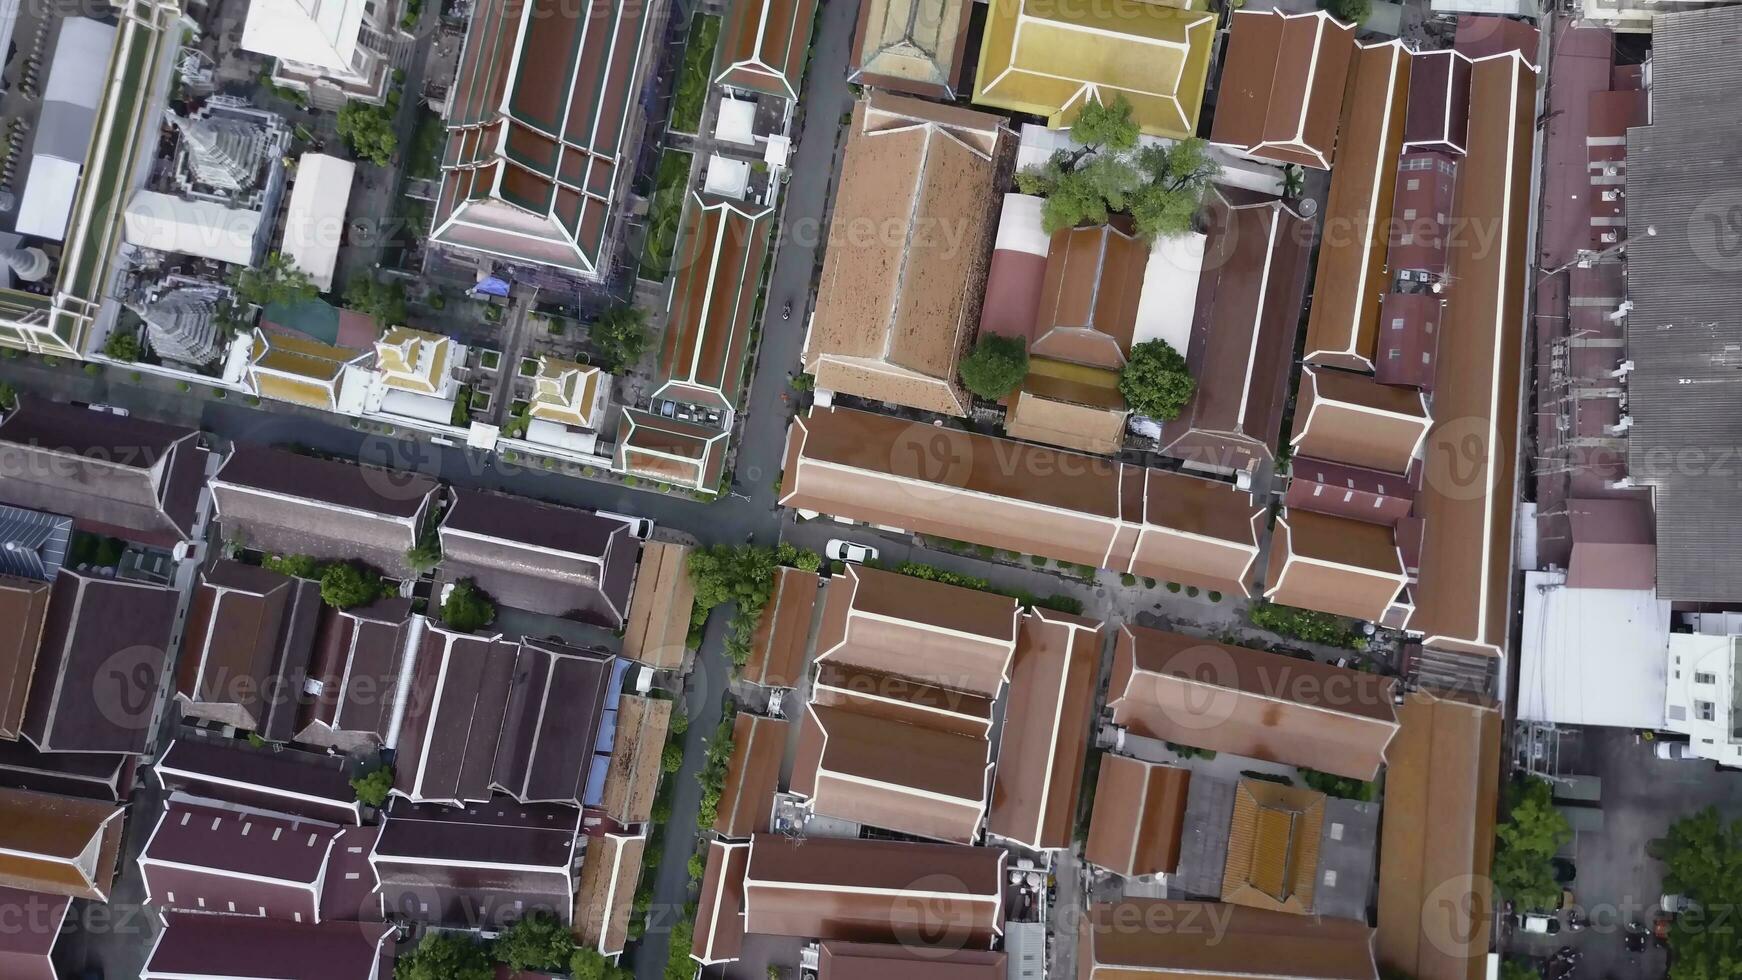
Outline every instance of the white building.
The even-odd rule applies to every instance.
[[[385,102],[393,66],[392,55],[400,42],[396,22],[398,5],[387,0],[251,0],[241,42],[244,49],[277,59],[272,78],[276,84],[306,93],[314,105],[335,110],[351,99],[378,105]]]
[[[339,245],[342,239],[349,199],[356,169],[353,162],[324,154],[306,153],[300,157],[286,212],[281,253],[308,275],[321,292],[331,291]]]
[[[1518,719],[1560,725],[1656,729],[1664,727],[1666,687],[1673,693],[1673,682],[1666,678],[1666,651],[1670,642],[1671,604],[1658,598],[1654,590],[1568,587],[1566,571],[1526,571],[1518,678]]]
[[[1742,639],[1742,620],[1736,614],[1692,615],[1687,618],[1696,632],[1670,634],[1668,663],[1669,677],[1666,700],[1666,729],[1689,737],[1690,746],[1698,756],[1731,766],[1742,766],[1742,717],[1738,716],[1738,644]]]

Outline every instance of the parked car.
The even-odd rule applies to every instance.
[[[90,404],[86,406],[89,410],[108,413],[118,416],[125,417],[130,415],[130,411],[123,407],[97,403],[98,404]]]
[[[1664,912],[1672,916],[1697,908],[1699,906],[1686,896],[1678,893],[1665,893],[1660,897],[1659,906]]]
[[[1655,743],[1654,751],[1657,759],[1678,761],[1698,759],[1697,755],[1693,752],[1689,743],[1677,741],[1659,741]]]
[[[1521,915],[1514,916],[1514,925],[1524,933],[1540,935],[1556,935],[1561,931],[1562,925],[1556,916],[1541,912],[1528,912]]]
[[[832,539],[826,545],[825,554],[829,559],[846,562],[860,563],[877,560],[880,552],[875,548],[839,539]]]
[[[650,539],[655,522],[648,518],[605,511],[596,511],[597,516],[619,521],[629,526],[631,535],[642,540]]]

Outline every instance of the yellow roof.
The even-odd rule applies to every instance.
[[[358,352],[305,338],[256,330],[251,351],[251,373],[256,392],[259,396],[328,409],[336,399],[345,366],[358,358]]]
[[[598,390],[600,373],[597,367],[541,355],[539,372],[534,381],[534,390],[528,413],[533,417],[568,425],[587,426]]]
[[[1205,88],[1216,19],[1212,13],[1138,0],[1104,0],[1091,4],[1060,4],[1044,0],[991,0],[976,80],[975,102],[1048,117],[1054,129],[1066,125],[1087,98],[1108,102],[1123,94],[1133,106],[1133,115],[1146,134],[1178,138],[1194,136]],[[1191,0],[1190,7],[1202,8],[1203,0]]]
[[[375,344],[376,366],[385,384],[391,387],[422,393],[434,393],[439,390],[447,369],[451,343],[448,337],[413,329],[402,325],[390,328]]]

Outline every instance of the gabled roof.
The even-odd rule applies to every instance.
[[[289,740],[293,733],[297,705],[315,646],[318,621],[323,609],[317,581],[290,578],[263,568],[225,560],[205,571],[194,593],[186,623],[181,657],[178,663],[176,696],[184,714],[232,725],[275,741]]]
[[[532,378],[533,388],[527,413],[534,418],[585,429],[596,425],[600,398],[605,376],[599,367],[556,358],[541,354],[538,359],[538,372]]]
[[[462,634],[431,624],[424,628],[413,671],[397,746],[394,793],[416,802],[439,801],[453,805],[490,800],[494,764],[516,666],[516,646],[500,637]]]
[[[439,393],[451,370],[455,344],[449,337],[397,325],[388,329],[374,344],[375,370],[387,386],[416,393],[435,395]]]
[[[134,580],[99,578],[64,568],[54,585],[28,700],[22,734],[41,751],[144,753],[149,741],[161,674],[165,667],[179,599],[177,590]],[[118,673],[127,682],[121,686],[93,683],[93,679]]]
[[[1296,455],[1290,462],[1289,482],[1282,504],[1291,511],[1307,511],[1392,527],[1410,515],[1415,491],[1407,475],[1392,473]]]
[[[1192,771],[1108,753],[1102,756],[1083,859],[1108,871],[1125,876],[1172,874],[1178,869]]]
[[[167,910],[255,916],[309,923],[320,922],[324,872],[341,828],[337,826],[255,811],[172,799],[166,801],[138,859],[147,903]]]
[[[1139,302],[1150,249],[1140,238],[1112,225],[1060,229],[1052,235],[1040,305],[1037,312],[1030,352],[1033,356],[1115,370],[1122,367],[1133,343]]]
[[[336,412],[347,366],[364,364],[370,352],[334,346],[301,336],[256,328],[251,345],[249,365],[249,382],[260,397]]]
[[[1294,13],[1272,10],[1234,10],[1223,60],[1211,141],[1277,162],[1329,169],[1338,151],[1338,127],[1351,60],[1356,49],[1354,24],[1344,24],[1325,11]]]
[[[359,465],[246,444],[240,445],[210,482],[217,518],[227,534],[242,533],[249,548],[270,554],[303,555],[328,559],[360,559],[392,575],[409,575],[403,553],[415,545],[423,514],[439,488],[437,481],[422,474]]]
[[[976,77],[975,103],[1047,117],[1053,129],[1066,126],[1089,98],[1106,104],[1122,94],[1133,106],[1133,116],[1146,134],[1185,139],[1195,134],[1212,52],[1217,17],[1189,2],[1178,7],[1138,0],[1118,0],[1086,6],[1062,6],[1039,0],[994,0],[989,9]]]
[[[118,804],[0,787],[0,887],[106,902],[117,870],[124,811]]]
[[[606,275],[614,207],[627,173],[625,137],[636,128],[630,119],[647,38],[647,6],[625,0],[589,0],[578,5],[549,0],[486,0],[474,7],[450,100],[441,184],[435,208],[433,241],[512,260],[552,266],[595,279]]]
[[[140,980],[234,980],[258,975],[264,964],[271,964],[273,980],[329,980],[342,976],[351,980],[388,980],[392,973],[395,927],[382,923],[331,922],[318,925],[266,919],[172,912],[165,917],[166,928],[160,933]]]
[[[847,79],[854,83],[953,102],[957,97],[972,8],[969,0],[871,0],[860,5]]]
[[[907,980],[1001,980],[1007,976],[1007,955],[1005,951],[963,949],[954,951],[912,949],[897,944],[825,942],[820,947],[818,962],[818,980],[885,980],[892,977],[901,977]]]
[[[716,494],[724,469],[729,431],[667,417],[648,411],[624,408],[618,431],[613,466],[617,472]]]
[[[1038,850],[1068,848],[1071,844],[1098,685],[1098,672],[1105,631],[1104,624],[1066,614],[1036,608],[1023,617],[1010,676],[987,826],[987,832]]]
[[[739,675],[751,683],[768,687],[789,688],[797,687],[803,671],[813,613],[817,605],[819,578],[818,574],[783,565],[776,573],[775,588],[762,613],[752,640],[749,656]]]
[[[51,959],[51,953],[62,931],[71,901],[69,897],[43,894],[12,888],[0,888],[0,901],[4,907],[21,911],[18,924],[0,934],[0,972],[11,980],[58,980],[58,973]]]
[[[626,523],[587,511],[547,504],[522,497],[456,488],[450,492],[452,500],[438,531],[443,555],[442,580],[471,579],[501,605],[547,615],[574,618],[612,630],[621,626],[627,614],[638,546]]]
[[[656,403],[664,399],[713,408],[730,414],[736,407],[743,382],[745,361],[754,324],[752,318],[773,225],[774,209],[691,192],[685,207],[674,266],[676,274],[660,351],[658,383],[650,398]]]
[[[0,738],[13,740],[19,737],[50,600],[51,586],[47,582],[0,576]]]
[[[74,519],[62,515],[0,504],[0,577],[48,582],[53,579],[65,562],[73,529]]]
[[[671,669],[682,665],[696,590],[687,572],[688,546],[650,540],[643,545],[622,646],[624,656],[657,669]]]
[[[459,808],[436,804],[415,804],[396,798],[388,808],[371,860],[379,881],[382,906],[386,912],[409,921],[463,928],[498,928],[535,910],[546,911],[566,924],[572,923],[577,882],[573,871],[575,851],[582,832],[582,810],[571,806],[548,804],[519,805],[503,796]]]
[[[199,446],[197,430],[24,397],[0,425],[0,502],[24,508],[68,516],[82,529],[164,547],[191,539],[200,487],[204,482],[207,451]]]
[[[760,834],[752,838],[744,885],[745,931],[752,934],[870,942],[896,942],[919,949],[987,948],[1003,930],[1003,880],[1007,853],[1004,849],[891,841],[816,837],[798,840],[779,835]]]
[[[492,785],[522,802],[554,802],[574,805],[597,804],[616,726],[616,712],[625,662],[604,651],[583,650],[550,641],[522,640],[518,649],[491,776]],[[489,737],[485,731],[472,731],[467,738]]]
[[[291,750],[265,751],[209,737],[189,735],[174,739],[154,763],[151,770],[160,789],[233,804],[343,824],[361,824],[361,810],[341,760],[327,755]]]
[[[614,724],[615,733],[603,779],[602,790],[596,785],[601,773],[597,767],[593,770],[588,789],[588,804],[624,827],[643,824],[651,819],[653,805],[663,773],[662,752],[668,736],[673,708],[672,700],[625,694],[617,702]]]
[[[1380,300],[1396,270],[1388,269],[1385,261],[1388,238],[1387,219],[1391,216],[1413,58],[1399,41],[1357,47],[1350,71],[1349,98],[1343,112],[1337,154],[1324,215],[1325,227],[1336,231],[1321,237],[1304,358],[1309,363],[1371,372],[1378,331]]]
[[[628,936],[628,928],[640,876],[643,870],[643,856],[647,842],[645,834],[607,833],[588,837],[575,904],[574,932],[581,943],[611,957],[623,952]]]
[[[1463,154],[1467,143],[1470,112],[1470,58],[1461,52],[1445,49],[1414,54],[1405,128],[1404,151],[1423,150]]]
[[[816,643],[816,662],[834,663],[917,680],[943,688],[995,698],[1007,679],[1017,640],[1020,611],[1017,601],[1010,597],[850,564],[843,575],[832,578],[826,591],[823,619]]]
[[[1302,372],[1291,445],[1296,455],[1398,474],[1406,473],[1415,457],[1421,453],[1431,421],[1424,395],[1410,388],[1380,384],[1370,378],[1333,369],[1308,367]]]
[[[713,830],[724,838],[746,839],[755,833],[765,833],[771,829],[774,795],[778,789],[790,723],[784,720],[760,716],[741,711],[735,717],[733,727],[733,744],[719,801]]]
[[[1205,210],[1210,227],[1187,361],[1198,387],[1178,418],[1163,424],[1162,451],[1198,465],[1224,471],[1246,469],[1271,458],[1277,440],[1309,269],[1312,224],[1279,201],[1227,191],[1212,194]]]
[[[817,0],[750,0],[732,6],[720,45],[720,63],[723,67],[715,79],[716,84],[752,90],[797,101],[807,58]]]
[[[1307,767],[1367,781],[1377,774],[1398,726],[1392,700],[1396,679],[1127,624],[1117,636],[1108,700],[1114,723],[1142,736],[1274,762]]]
[[[745,877],[750,855],[750,844],[714,840],[709,842],[704,876],[702,881],[690,956],[705,966],[734,961],[740,956],[745,932],[743,913],[745,894]]]
[[[1035,358],[1029,361],[1029,372],[1009,397],[1004,426],[1006,433],[1013,437],[1105,456],[1117,453],[1123,443],[1125,424],[1131,412],[1118,388],[1118,372],[1058,361]]]
[[[394,743],[406,705],[399,695],[402,677],[408,676],[427,620],[411,613],[411,600],[396,597],[379,600],[369,606],[324,613],[315,656],[309,668],[310,694],[298,709],[296,741],[353,751]]]
[[[1132,980],[1144,976],[1192,978],[1196,980],[1235,980],[1260,976],[1277,980],[1372,980],[1377,974],[1372,947],[1373,930],[1360,921],[1327,917],[1311,917],[1234,905],[1149,899],[1125,899],[1116,903],[1091,905],[1079,932],[1080,980]],[[1188,922],[1212,920],[1224,923],[1220,929],[1182,927]],[[1165,924],[1163,928],[1131,928],[1130,922]]]
[[[1387,611],[1398,602],[1408,579],[1392,527],[1301,510],[1278,515],[1271,542],[1266,598],[1282,604],[1375,622],[1385,621]]]
[[[1226,903],[1303,915],[1312,913],[1318,874],[1320,837],[1326,817],[1326,794],[1313,790],[1243,777],[1235,786],[1221,896]]]
[[[998,181],[1007,130],[999,117],[875,91],[869,99],[855,104],[816,304],[805,345],[804,364],[822,389],[963,417],[970,400],[956,375],[957,364],[975,330],[997,212]],[[862,228],[877,228],[875,235],[853,233]]]

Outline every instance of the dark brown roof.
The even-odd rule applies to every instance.
[[[1398,279],[1413,272],[1406,281],[1420,282],[1423,272],[1436,281],[1447,274],[1447,246],[1451,236],[1448,224],[1453,211],[1455,189],[1461,161],[1448,151],[1417,150],[1403,153],[1398,160],[1387,243],[1387,267]]]
[[[1002,980],[1007,974],[1006,952],[966,949],[949,952],[909,949],[901,945],[836,942],[824,942],[820,950],[818,980],[887,980],[898,977],[908,980]]]
[[[158,786],[167,791],[183,791],[194,796],[338,823],[359,823],[362,817],[341,758],[291,749],[271,750],[251,748],[242,743],[195,735],[175,738],[151,767]]]
[[[1574,588],[1648,589],[1656,585],[1656,538],[1650,502],[1643,498],[1615,499],[1574,499],[1567,501],[1573,540],[1572,554],[1568,569],[1567,586]]]
[[[1491,918],[1487,882],[1493,853],[1502,738],[1500,712],[1491,704],[1473,704],[1417,691],[1398,709],[1402,727],[1391,751],[1392,764],[1386,779],[1379,866],[1377,950],[1381,964],[1422,980],[1479,980],[1485,976]]]
[[[1473,61],[1508,52],[1519,52],[1530,67],[1536,68],[1540,49],[1540,32],[1535,26],[1525,21],[1499,16],[1460,13],[1453,48]]]
[[[1480,244],[1461,238],[1451,243],[1452,280],[1436,371],[1460,382],[1437,387],[1433,409],[1436,421],[1423,450],[1427,463],[1417,507],[1424,529],[1415,611],[1406,625],[1430,646],[1501,656],[1509,623],[1514,515],[1513,500],[1526,270],[1529,264],[1529,196],[1536,75],[1515,55],[1477,62],[1472,71],[1470,145],[1454,211],[1459,222],[1497,229],[1497,239]]]
[[[106,902],[116,874],[123,825],[123,808],[113,803],[14,789],[0,789],[0,855],[0,886]]]
[[[217,516],[227,535],[241,534],[250,549],[276,554],[302,554],[324,559],[360,559],[394,576],[408,575],[403,553],[416,543],[420,521],[439,485],[428,476],[311,457],[252,445],[240,445],[211,482]]]
[[[714,829],[721,837],[742,839],[771,830],[774,793],[778,790],[790,725],[788,721],[739,712],[734,720],[732,749],[718,805]]]
[[[71,516],[81,529],[164,547],[188,540],[192,534],[199,487],[203,484],[207,452],[198,445],[197,430],[25,397],[0,426],[0,503]]]
[[[318,920],[323,873],[340,827],[270,814],[171,799],[165,804],[138,860],[148,903],[168,910],[256,915],[313,923]]]
[[[740,675],[746,680],[766,687],[796,688],[803,670],[811,623],[818,596],[819,577],[816,573],[783,566],[777,571],[775,588],[769,601],[764,608],[753,637],[749,657]]]
[[[1123,365],[1131,347],[1149,249],[1141,239],[1110,225],[1062,229],[1052,235],[1041,296],[1031,337],[1031,355],[1116,370]]]
[[[732,87],[752,90],[796,101],[807,58],[817,0],[755,0],[733,5],[720,43],[720,72],[714,81]]]
[[[1291,444],[1297,454],[1401,475],[1409,470],[1431,421],[1424,398],[1414,390],[1379,383],[1368,377],[1333,369],[1308,367],[1302,371]]]
[[[756,934],[864,942],[898,942],[915,949],[987,948],[1003,928],[1003,876],[1006,854],[1002,849],[939,844],[815,837],[802,840],[764,834],[753,837],[745,882],[746,932]]]
[[[740,956],[745,930],[743,915],[744,899],[744,879],[750,852],[749,843],[732,843],[715,840],[709,842],[705,873],[702,881],[691,951],[692,957],[705,965],[735,960]]]
[[[1116,723],[1141,736],[1270,761],[1309,767],[1355,779],[1372,780],[1398,727],[1392,700],[1396,679],[1127,624],[1117,636],[1107,704]]]
[[[1041,850],[1070,847],[1097,694],[1098,673],[1105,632],[1102,623],[1037,608],[1023,618],[1011,671],[987,827],[988,832]]]
[[[613,467],[620,472],[716,494],[724,470],[727,432],[722,429],[662,416],[653,412],[627,408],[623,412],[617,435]]]
[[[1464,153],[1470,111],[1469,94],[1470,60],[1462,54],[1448,49],[1415,54],[1405,132],[1405,148],[1457,153]]]
[[[692,193],[686,204],[674,265],[675,279],[661,345],[657,383],[652,400],[668,399],[730,413],[738,405],[752,330],[752,318],[773,223],[774,210]],[[796,0],[767,0],[771,4]]]
[[[1278,515],[1271,542],[1266,597],[1281,604],[1375,622],[1384,622],[1407,581],[1394,530],[1386,525],[1304,511]]]
[[[606,833],[588,836],[575,903],[574,935],[582,943],[612,957],[622,952],[628,939],[629,925],[644,864],[643,860],[648,839],[644,834]]]
[[[1210,226],[1187,360],[1197,384],[1196,393],[1178,418],[1163,424],[1162,451],[1190,462],[1223,470],[1245,469],[1271,457],[1277,440],[1309,266],[1313,226],[1279,202],[1237,203],[1243,199],[1230,190],[1233,201],[1213,194],[1205,212]]]
[[[1428,292],[1386,294],[1382,304],[1379,320],[1384,326],[1380,347],[1376,354],[1375,380],[1387,385],[1408,386],[1428,391],[1434,388],[1437,353],[1446,304],[1439,294]]]
[[[599,276],[608,257],[613,204],[627,173],[625,137],[637,128],[631,118],[647,25],[647,6],[618,0],[593,0],[580,4],[543,0],[486,0],[474,7],[450,99],[441,184],[435,208],[433,238],[441,243]]]
[[[19,736],[50,598],[50,584],[45,582],[0,576],[0,638],[0,738],[15,739]]]
[[[606,714],[615,711],[619,678],[618,659],[610,653],[577,649],[546,641],[522,641],[514,668],[507,708],[501,722],[501,735],[495,751],[492,784],[523,802],[567,802],[578,806],[587,800],[589,778],[596,767],[603,764],[597,752],[602,727],[615,723]],[[474,730],[468,738],[479,738],[485,734]]]
[[[276,980],[333,980],[340,977],[357,980],[386,980],[392,972],[394,927],[380,923],[337,922],[316,924],[267,919],[172,912],[165,916],[166,928],[151,951],[141,980],[221,980],[256,975],[269,963]]]
[[[458,809],[440,804],[412,804],[403,798],[394,800],[387,812],[373,857],[386,913],[413,921],[470,928],[499,926],[534,910],[546,910],[566,924],[572,921],[575,880],[571,869],[583,811],[571,806],[548,804],[517,804],[503,796]]]
[[[0,888],[0,906],[14,910],[16,925],[0,933],[0,972],[10,980],[58,980],[57,972],[50,959],[50,955],[63,927],[71,899],[65,896],[57,896],[10,888]]]
[[[285,741],[293,735],[296,709],[313,653],[322,606],[318,582],[295,579],[255,566],[222,560],[203,574],[188,614],[181,658],[177,667],[177,693],[185,715],[209,719],[259,733],[270,740]]]
[[[321,686],[318,694],[304,701],[298,716],[298,740],[312,744],[351,747],[378,745],[388,736],[399,697],[400,674],[409,668],[415,645],[412,636],[414,624],[408,599],[388,598],[364,607],[325,614],[309,676]]]
[[[1355,25],[1342,25],[1325,11],[1292,14],[1275,10],[1234,10],[1224,57],[1211,138],[1214,142],[1238,147],[1254,156],[1328,170],[1338,150],[1338,125],[1351,58],[1355,49]]]
[[[1358,921],[1328,917],[1316,917],[1217,903],[1127,899],[1116,903],[1091,905],[1080,928],[1078,980],[1130,980],[1147,975],[1181,976],[1201,980],[1234,980],[1259,976],[1281,980],[1375,980],[1377,974],[1372,947],[1373,929]],[[1210,921],[1223,923],[1218,929],[1206,926]]]
[[[497,637],[474,636],[452,632],[432,624],[426,625],[407,696],[396,754],[395,791],[416,801],[479,802],[490,800],[494,765],[517,659],[516,646]]]
[[[105,802],[115,802],[126,799],[132,792],[139,756],[116,753],[61,753],[39,751],[29,740],[23,738],[13,741],[0,740],[0,785],[46,793],[84,798]]]
[[[542,614],[572,618],[610,629],[620,628],[626,616],[638,544],[624,522],[586,511],[536,502],[522,497],[459,489],[440,526],[444,582],[470,578],[500,605]]]
[[[64,568],[56,579],[28,703],[23,733],[43,751],[73,751],[139,753],[145,751],[158,692],[158,682],[169,656],[168,647],[179,601],[176,590],[131,580],[95,578]]]
[[[1191,774],[1190,770],[1166,766],[1109,753],[1102,756],[1084,856],[1085,860],[1120,875],[1133,876],[1171,874],[1178,869]]]
[[[1296,456],[1290,463],[1290,477],[1283,505],[1290,510],[1309,511],[1391,526],[1410,513],[1415,490],[1405,476],[1302,456]]]

